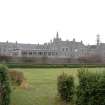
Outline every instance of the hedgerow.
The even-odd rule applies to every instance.
[[[95,68],[99,67],[102,68],[100,67],[105,67],[105,64],[35,64],[31,63],[33,64],[18,63],[8,63],[6,64],[8,68],[79,68],[84,67],[91,68]]]

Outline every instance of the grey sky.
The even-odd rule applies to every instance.
[[[54,37],[56,36],[56,32],[58,31],[60,36],[63,40],[72,40],[74,37],[78,41],[84,40],[82,41],[86,44],[90,43],[91,44],[95,44],[97,34],[100,34],[102,43],[103,42],[105,42],[105,0],[0,0],[0,41],[7,41],[13,42],[17,41],[23,43],[42,43],[50,41]]]

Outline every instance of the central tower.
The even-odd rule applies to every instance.
[[[101,45],[100,44],[100,36],[101,35],[97,34],[97,41],[96,39],[97,43],[97,46]]]

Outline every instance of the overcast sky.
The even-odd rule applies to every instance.
[[[58,31],[60,36],[63,40],[71,40],[75,37],[77,41],[81,41],[82,39],[85,44],[91,43],[89,44],[95,44],[96,42],[96,35],[100,33],[101,41],[101,42],[105,42],[105,0],[0,0],[0,42],[9,40],[7,41],[13,42],[17,41],[21,43],[41,43],[48,42],[56,36],[56,32]]]

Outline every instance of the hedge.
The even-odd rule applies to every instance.
[[[57,83],[58,89],[58,93],[61,99],[62,100],[66,102],[71,102],[72,103],[73,102],[74,90],[74,78],[72,76],[68,76],[68,75],[64,73],[62,74],[58,77],[58,85]]]
[[[84,67],[91,68],[95,68],[99,67],[102,68],[100,67],[105,67],[105,64],[32,64],[18,63],[8,63],[5,65],[9,68],[79,68]]]
[[[77,89],[77,100],[76,104],[77,103],[76,105],[105,105],[105,72],[101,73],[103,74],[95,73],[91,73],[86,69],[82,69],[84,70],[80,70],[78,74],[79,80],[79,85]]]
[[[10,88],[9,79],[8,70],[6,66],[2,65],[0,65],[0,105],[9,105],[10,103]]]

